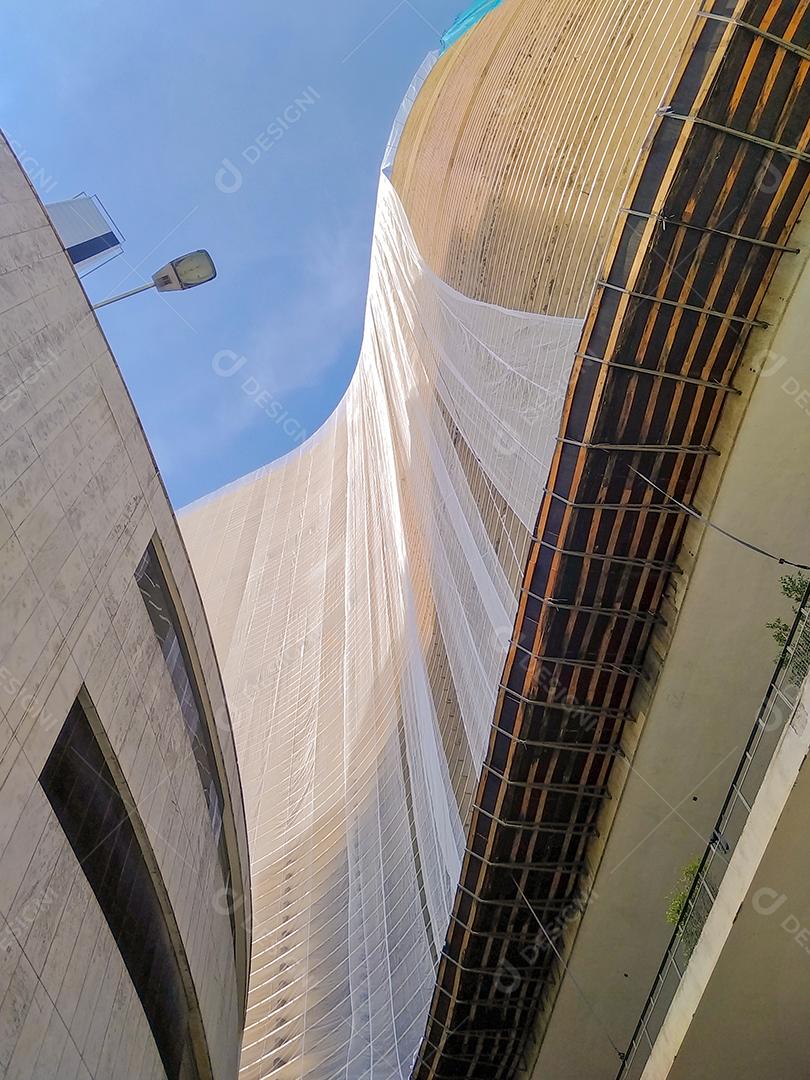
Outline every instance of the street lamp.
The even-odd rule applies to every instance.
[[[164,266],[154,274],[151,282],[104,300],[91,306],[96,310],[119,300],[153,288],[160,292],[186,290],[207,282],[216,277],[216,269],[209,253],[203,249],[179,257]]]

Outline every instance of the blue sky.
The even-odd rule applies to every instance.
[[[343,394],[356,363],[361,334],[378,167],[394,114],[415,70],[459,9],[460,0],[356,0],[340,6],[321,0],[283,5],[260,0],[183,4],[46,0],[33,7],[20,3],[4,12],[4,75],[0,96],[2,124],[37,180],[46,202],[68,198],[82,190],[99,195],[126,238],[124,255],[84,279],[93,301],[141,283],[171,257],[202,246],[210,249],[219,270],[217,281],[180,296],[140,295],[100,312],[103,326],[128,383],[175,506],[182,505],[282,455],[320,425]],[[242,183],[235,182],[223,160],[238,166]],[[216,375],[240,362],[235,376]]]

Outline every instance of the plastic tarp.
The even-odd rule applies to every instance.
[[[255,931],[242,1076],[329,1080],[408,1077],[422,1036],[465,845],[465,826],[451,780],[453,747],[461,748],[480,771],[518,601],[510,581],[523,570],[518,553],[494,549],[492,522],[512,513],[531,531],[554,449],[566,388],[582,324],[577,320],[522,313],[471,300],[442,282],[421,259],[397,192],[382,173],[374,228],[364,336],[357,369],[342,401],[325,425],[299,449],[186,509],[180,520],[211,623],[234,723],[250,833]],[[470,485],[470,456],[486,483]]]
[[[441,37],[441,51],[443,52],[458,40],[480,21],[483,17],[500,4],[501,0],[477,0],[464,11],[458,14],[450,27]]]

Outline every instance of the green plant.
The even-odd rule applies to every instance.
[[[711,907],[712,901],[704,888],[698,888],[693,895],[688,912],[686,905],[701,862],[700,858],[696,857],[682,868],[677,886],[670,896],[666,913],[667,921],[678,928],[683,958],[688,961],[696,945]]]
[[[666,911],[666,921],[672,925],[677,925],[679,921],[691,888],[700,865],[700,857],[696,857],[682,868],[676,888],[668,898],[668,905]]]
[[[799,630],[799,637],[795,644],[791,661],[790,680],[795,683],[801,683],[810,670],[810,635],[807,622]],[[804,598],[810,579],[800,572],[780,576],[780,586],[783,596],[792,601],[792,609],[794,616],[798,614],[801,603]],[[778,617],[765,625],[767,629],[771,630],[773,638],[780,648],[780,660],[782,650],[787,645],[792,625]]]

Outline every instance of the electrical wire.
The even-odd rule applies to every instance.
[[[613,1040],[605,1024],[593,1006],[570,970],[570,966],[563,958],[544,926],[514,875],[511,876],[519,892],[530,912],[539,927],[563,968],[564,973],[568,975],[579,994],[599,1026],[620,1060],[624,1061],[625,1056]]]
[[[706,528],[711,528],[749,550],[761,555],[781,565],[789,566],[799,570],[810,571],[810,565],[797,562],[775,554],[738,536],[716,524],[699,512],[685,505],[658,485],[650,478],[632,466],[628,466],[629,471],[633,472],[677,507],[690,516],[702,522]]]

